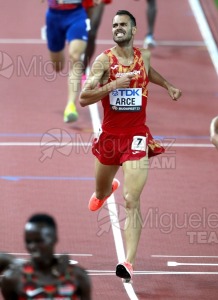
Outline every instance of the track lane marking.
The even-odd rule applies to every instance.
[[[190,263],[192,262],[185,263],[181,263],[173,261],[168,261],[167,264],[167,266],[171,267],[184,266],[218,266],[218,264],[216,263]]]
[[[157,46],[167,46],[186,47],[206,47],[206,45],[204,41],[182,41],[168,40],[165,40],[161,41],[157,41]],[[0,44],[19,44],[42,45],[46,44],[46,41],[39,39],[18,38],[16,39],[4,38],[6,39],[1,38],[3,39],[0,39]],[[115,41],[108,39],[97,39],[96,44],[101,45],[113,45]],[[143,44],[143,40],[135,40],[133,44],[138,45],[142,46]]]
[[[210,255],[206,256],[208,255],[202,256],[204,255],[199,256],[195,255],[164,255],[158,254],[156,255],[151,255],[151,257],[162,258],[218,258],[218,256],[208,256]]]
[[[189,0],[189,3],[192,10],[194,16],[196,20],[197,24],[209,53],[211,59],[217,74],[218,76],[218,49],[216,43],[214,39],[208,23],[205,16],[199,0]]]
[[[66,147],[71,146],[69,147],[75,146],[79,146],[84,147],[82,146],[87,146],[91,147],[92,144],[88,142],[80,143],[65,143],[53,142],[49,142],[45,144],[40,142],[0,142],[0,147],[24,147],[31,147],[38,146],[42,147],[49,146],[53,146]],[[170,148],[176,147],[180,147],[191,148],[189,147],[196,148],[215,148],[214,145],[205,143],[176,143],[174,144],[170,144]],[[161,144],[165,147],[169,147],[169,144],[167,143],[163,143]]]

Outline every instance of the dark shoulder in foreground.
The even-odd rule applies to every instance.
[[[79,278],[83,278],[84,276],[84,278],[88,277],[88,273],[84,268],[79,265],[75,264],[76,265],[71,265],[71,267],[73,271],[73,272],[75,275],[76,276]]]
[[[81,299],[82,300],[91,300],[91,281],[89,276],[86,270],[80,266],[78,265],[71,265],[74,275],[78,283],[78,288]]]
[[[18,298],[18,290],[21,276],[22,268],[21,264],[12,264],[3,272],[3,276],[1,282],[1,291],[4,299],[7,300],[17,300]]]
[[[0,253],[0,273],[1,273],[5,270],[11,265],[9,264],[13,264],[15,261],[16,259],[17,258],[12,255],[5,253]]]

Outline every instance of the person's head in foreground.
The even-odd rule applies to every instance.
[[[46,299],[60,299],[91,300],[91,283],[87,272],[81,267],[77,265],[71,264],[68,255],[55,255],[55,246],[58,240],[57,233],[57,226],[53,217],[47,214],[39,213],[30,217],[25,224],[24,231],[24,238],[26,249],[30,255],[30,259],[24,260],[18,264],[16,258],[14,257],[3,256],[4,268],[6,264],[5,262],[7,258],[9,263],[3,275],[1,285],[2,295],[5,300]]]
[[[53,217],[47,214],[35,214],[29,218],[25,225],[24,233],[24,237],[26,248],[31,256],[33,262],[43,264],[49,264],[53,258],[54,253],[56,244],[58,240],[57,235],[57,226],[55,221]]]

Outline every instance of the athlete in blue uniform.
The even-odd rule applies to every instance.
[[[77,120],[78,116],[75,104],[80,88],[80,83],[83,69],[82,64],[81,57],[84,53],[86,48],[88,38],[87,15],[85,10],[82,5],[82,0],[48,0],[48,9],[46,15],[46,27],[47,43],[51,60],[53,63],[54,69],[57,73],[63,70],[65,63],[64,49],[66,40],[69,44],[69,61],[67,62],[67,66],[69,75],[68,84],[68,96],[67,105],[64,112],[64,122],[72,122]]]

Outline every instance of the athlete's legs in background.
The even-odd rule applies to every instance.
[[[59,71],[63,70],[65,62],[64,50],[60,50],[62,51],[56,52],[49,51],[50,58],[53,64],[53,67],[56,72],[61,72]]]
[[[147,0],[147,24],[148,28],[147,35],[152,35],[153,37],[154,32],[154,28],[156,17],[157,10],[156,5],[156,0]]]
[[[88,42],[85,54],[84,61],[84,71],[85,71],[91,60],[95,51],[96,43],[95,43],[99,27],[100,26],[104,10],[105,3],[101,3],[99,4],[89,8],[87,11],[88,16],[90,20],[91,29],[90,29],[88,37]]]
[[[74,40],[70,42],[69,47],[69,54],[70,60],[68,68],[69,66],[68,89],[68,101],[64,114],[64,120],[65,122],[69,122],[76,121],[78,117],[78,113],[77,113],[75,105],[78,95],[80,91],[81,82],[81,78],[83,71],[83,63],[81,59],[82,54],[85,52],[86,46],[86,42],[82,40]]]
[[[157,44],[156,43],[154,39],[154,28],[156,19],[157,9],[156,4],[156,0],[147,0],[147,8],[146,12],[147,22],[147,34],[144,41],[144,47],[146,48],[153,47]]]
[[[87,43],[85,41],[79,40],[74,40],[70,42],[69,49],[70,64],[69,81],[69,83],[68,102],[75,102],[77,98],[80,86],[81,77],[83,69],[83,63],[81,59],[82,54],[85,52],[86,47]]]

